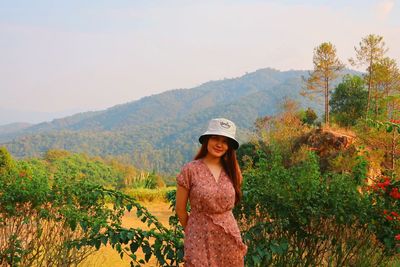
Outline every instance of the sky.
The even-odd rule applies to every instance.
[[[312,69],[312,57],[314,48],[323,42],[330,42],[336,46],[338,57],[349,66],[348,58],[355,56],[354,48],[368,34],[382,35],[389,50],[388,55],[400,63],[400,1],[390,0],[339,0],[333,1],[265,0],[215,0],[187,1],[116,0],[110,1],[96,0],[34,0],[0,0],[0,113],[0,117],[7,117],[9,111],[53,114],[104,109],[115,105],[136,100],[142,97],[173,89],[195,87],[207,81],[238,77],[261,68],[269,67],[284,71]]]

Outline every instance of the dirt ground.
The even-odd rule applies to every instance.
[[[130,266],[129,258],[125,255],[123,259],[121,259],[116,251],[110,246],[105,247],[103,245],[101,248],[79,265],[79,267],[117,267]],[[168,226],[168,220],[172,213],[169,207],[169,203],[159,202],[145,202],[147,203],[140,203],[147,208],[152,214],[158,218],[163,225]],[[126,212],[122,219],[123,226],[128,228],[131,227],[135,228],[139,227],[146,230],[147,225],[138,220],[136,216],[136,210],[133,209],[131,212]],[[152,259],[147,266],[156,266],[155,260]],[[137,256],[142,257],[143,253],[138,253]]]

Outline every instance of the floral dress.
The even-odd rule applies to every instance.
[[[206,267],[244,266],[244,256],[247,251],[247,246],[243,244],[237,223],[232,213],[232,209],[235,201],[235,191],[232,182],[223,169],[217,182],[207,165],[201,160],[195,160],[184,165],[180,173],[177,177],[177,184],[189,190],[189,198],[191,210],[185,230],[184,249],[184,259],[186,267]]]

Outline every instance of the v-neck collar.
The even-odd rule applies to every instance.
[[[217,179],[212,172],[209,167],[204,161],[205,160],[201,159],[200,160],[204,165],[211,176],[217,185],[218,183],[219,185],[220,179],[221,181],[222,174],[224,170],[222,166],[218,177]]]

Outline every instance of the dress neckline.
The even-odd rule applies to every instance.
[[[204,161],[205,160],[201,159],[200,160],[204,165],[211,176],[217,185],[218,185],[221,179],[222,175],[222,174],[224,170],[223,166],[221,166],[221,169],[219,173],[218,178],[216,178],[212,172],[209,167]]]

